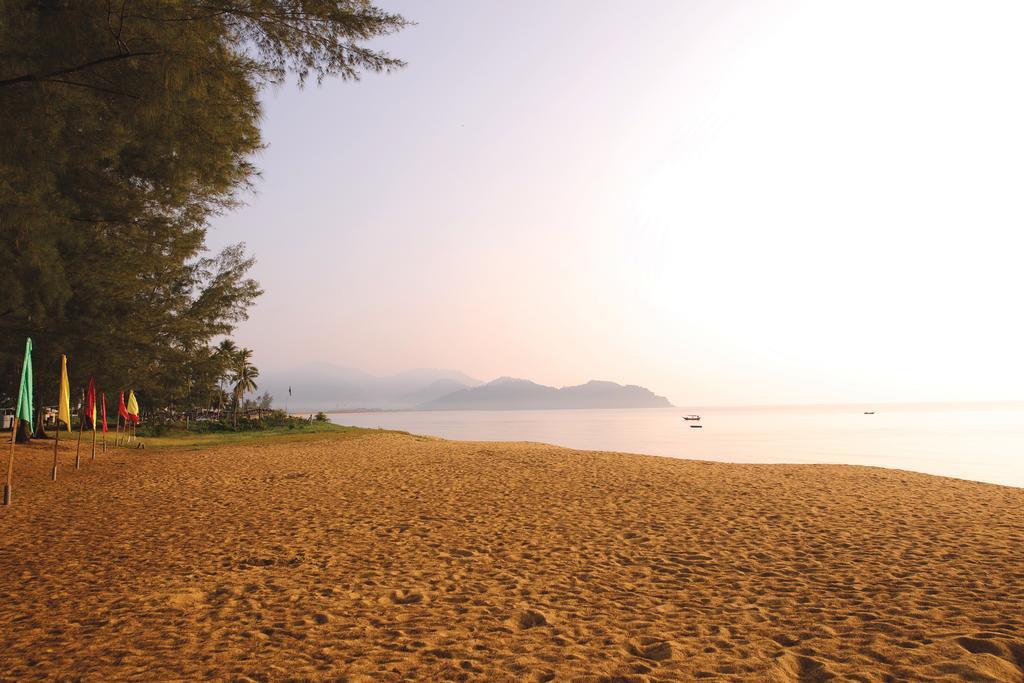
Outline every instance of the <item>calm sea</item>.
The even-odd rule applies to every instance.
[[[684,458],[751,463],[840,463],[888,467],[1007,485],[1024,487],[1024,402],[989,404],[903,404],[879,406],[827,406],[605,410],[475,411],[422,411],[331,414],[331,419],[338,424],[395,429],[458,440],[533,441],[584,449],[653,454]],[[683,421],[682,416],[691,412],[702,415],[699,423]],[[865,415],[864,410],[876,410],[874,415]],[[690,424],[701,424],[701,429],[691,429]]]

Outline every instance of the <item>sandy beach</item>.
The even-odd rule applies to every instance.
[[[14,505],[0,512],[0,678],[109,680],[570,681],[1024,681],[1024,490],[896,471],[848,466],[737,465],[571,450],[529,443],[469,443],[385,433],[358,434],[192,450],[113,451],[75,473],[66,450],[58,483],[49,482],[50,445],[17,448]]]

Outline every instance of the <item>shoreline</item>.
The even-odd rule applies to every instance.
[[[874,466],[1024,488],[1024,468],[1014,444],[1024,447],[1024,407],[1004,407],[961,414],[922,410],[868,414],[848,410],[819,412],[714,412],[700,410],[702,429],[694,429],[680,418],[684,409],[630,410],[486,411],[397,411],[382,413],[339,413],[328,416],[335,423],[368,428],[381,427],[457,440],[530,441],[577,449],[657,455],[678,458],[740,463],[846,464]],[[999,440],[985,439],[985,434],[1001,434]]]
[[[1024,487],[895,467],[849,463],[811,462],[758,462],[713,460],[705,458],[692,458],[654,453],[601,449],[582,449],[543,441],[458,439],[383,427],[362,427],[329,422],[322,425],[320,430],[290,432],[285,430],[212,433],[177,433],[161,437],[145,436],[136,437],[146,446],[139,450],[136,445],[119,449],[131,453],[148,448],[158,452],[162,450],[205,450],[244,445],[259,446],[300,443],[306,441],[356,438],[384,434],[401,435],[424,441],[434,441],[459,445],[478,445],[498,447],[513,446],[527,446],[590,453],[602,455],[652,458],[710,465],[734,465],[748,467],[820,467],[900,473],[964,483],[1003,488],[1024,493]],[[26,447],[32,452],[43,449],[52,456],[52,437],[36,439]],[[74,440],[64,440],[59,444],[65,456],[75,451]],[[83,458],[88,457],[89,441],[83,441]],[[26,444],[18,444],[16,454],[25,455]],[[112,445],[109,452],[114,453]]]

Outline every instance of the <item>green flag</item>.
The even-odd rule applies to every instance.
[[[32,341],[29,337],[26,342],[26,345],[15,416],[18,419],[26,421],[30,425],[32,424],[33,410],[33,378],[31,357],[32,347]]]

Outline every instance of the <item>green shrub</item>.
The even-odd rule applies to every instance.
[[[283,409],[263,412],[262,419],[240,417],[236,427],[232,415],[219,420],[189,420],[187,431],[184,419],[173,420],[153,418],[148,419],[137,427],[138,437],[157,437],[173,435],[175,433],[186,433],[196,434],[234,432],[257,432],[275,429],[303,430],[311,425],[308,419],[289,416]],[[325,423],[330,421],[325,414],[321,413],[313,418],[316,422]]]

